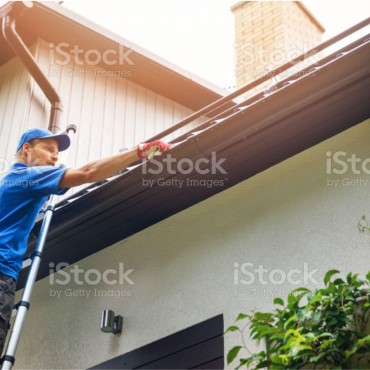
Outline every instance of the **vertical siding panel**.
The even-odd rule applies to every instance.
[[[136,92],[137,90],[136,98],[135,96],[136,102],[136,106],[135,129],[135,134],[134,139],[135,143],[145,141],[145,135],[146,113],[146,93],[145,89],[139,86],[138,86]]]
[[[61,66],[60,75],[59,85],[55,87],[61,99],[63,108],[63,112],[60,127],[63,130],[67,124],[69,117],[69,109],[71,109],[70,103],[71,97],[73,93],[73,87],[76,82],[74,81],[74,77],[71,76],[71,72],[73,71],[73,65],[68,64]]]
[[[91,125],[93,114],[94,101],[95,87],[95,78],[86,78],[81,81],[83,85],[83,90],[81,100],[77,103],[81,104],[81,110],[79,120],[76,124],[78,127],[76,138],[74,145],[76,147],[78,154],[76,158],[75,166],[80,166],[84,164],[89,161],[89,150],[91,142],[90,134],[91,130]]]
[[[117,152],[121,149],[126,148],[131,148],[131,141],[125,137],[125,126],[126,122],[125,121],[126,101],[127,80],[117,79],[116,82],[115,101],[115,105],[114,134],[113,149],[117,151]]]
[[[102,138],[103,130],[104,110],[105,88],[105,77],[100,77],[95,80],[94,98],[93,101],[93,114],[91,123],[90,134],[89,160],[95,160],[101,158],[102,152]]]
[[[155,106],[155,133],[158,133],[162,131],[164,126],[164,118],[165,114],[164,109],[165,106],[164,99],[157,94],[156,93]]]
[[[95,89],[95,78],[91,75],[87,78],[76,79],[75,83],[79,83],[81,86],[81,94],[80,98],[76,98],[76,102],[73,102],[73,106],[80,105],[80,110],[78,116],[76,107],[76,117],[72,111],[70,115],[68,111],[69,123],[77,124],[77,133],[73,140],[72,151],[76,154],[68,162],[69,166],[78,168],[92,160],[89,155],[89,151],[91,144],[91,125],[93,117],[93,113]],[[68,193],[66,197],[78,191],[87,186],[82,184],[82,186],[74,188]],[[84,70],[90,71],[88,68]]]
[[[0,137],[4,139],[1,140],[0,152],[1,158],[5,158],[10,159],[7,155],[8,149],[8,140],[10,129],[13,119],[9,111],[13,106],[14,96],[12,102],[12,91],[14,94],[14,86],[15,74],[14,70],[17,66],[8,62],[2,69],[2,78],[0,90],[0,105],[1,109],[0,116],[1,121],[0,132]]]
[[[184,112],[184,107],[176,103],[173,103],[174,107],[173,106],[174,117],[173,124],[176,124],[182,120],[186,115]],[[181,134],[184,130],[185,129],[181,129],[171,135],[173,140],[177,135]]]
[[[142,140],[145,140],[155,135],[155,127],[156,99],[156,95],[154,92],[147,90],[146,95],[146,112],[144,125],[145,125],[144,139]]]
[[[177,123],[178,123],[175,119],[174,105],[173,101],[170,100],[166,98],[164,98],[164,106],[165,104],[164,113],[164,117],[163,128],[161,131],[167,129]],[[171,134],[164,138],[167,142],[173,139],[173,134]]]
[[[125,122],[125,127],[124,135],[126,141],[130,147],[134,146],[136,142],[135,140],[136,118],[136,105],[137,101],[136,96],[136,85],[130,82],[128,82],[127,86],[126,99]]]
[[[104,100],[104,114],[102,124],[103,127],[101,155],[102,157],[106,157],[114,153],[118,153],[117,149],[113,148],[114,129],[115,113],[115,98],[116,90],[115,77],[106,77],[105,91]]]
[[[1,142],[2,144],[0,149],[1,157],[5,159],[9,162],[13,159],[19,137],[25,127],[24,122],[24,112],[27,105],[25,103],[27,99],[27,84],[29,80],[27,72],[19,60],[14,59],[2,67],[2,75],[3,75],[1,87],[0,98],[1,103],[0,118],[1,122],[0,133]]]
[[[69,94],[61,92],[62,96],[62,100],[65,105],[65,112],[63,121],[62,128],[63,129],[70,124],[75,124],[77,127],[77,133],[73,139],[73,145],[71,145],[70,152],[68,156],[68,164],[75,167],[77,162],[77,152],[82,155],[83,151],[76,145],[80,136],[80,132],[82,128],[80,124],[82,112],[83,102],[83,98],[85,83],[85,79],[76,73],[80,70],[73,64],[73,72],[75,73],[72,79],[71,89]]]

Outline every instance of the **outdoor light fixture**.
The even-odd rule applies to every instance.
[[[106,333],[111,333],[116,334],[122,332],[123,317],[120,315],[115,316],[115,315],[114,311],[107,309],[102,312],[101,327],[101,331],[105,332]]]

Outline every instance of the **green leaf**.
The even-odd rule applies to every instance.
[[[234,369],[236,370],[240,369],[242,366],[246,365],[248,366],[252,364],[254,360],[253,357],[251,357],[244,359],[240,359],[240,364]]]
[[[229,326],[224,333],[225,334],[229,332],[233,332],[241,330],[236,326],[232,325],[233,326]]]
[[[291,324],[294,326],[295,326],[296,322],[298,319],[297,315],[294,315],[292,316],[285,322],[284,327],[286,330],[289,329]]]
[[[278,365],[282,364],[281,365],[283,364],[283,360],[282,360],[281,356],[277,355],[279,354],[274,354],[271,358],[271,359],[274,365],[275,364],[280,364]]]
[[[366,275],[366,279],[370,282],[370,270]]]
[[[317,339],[326,338],[326,337],[333,338],[334,335],[332,333],[328,332],[324,332],[317,336]]]
[[[335,279],[333,283],[335,284],[333,285],[342,285],[346,283],[342,280],[344,279],[339,278],[337,279]]]
[[[284,306],[284,302],[282,298],[277,297],[277,298],[274,299],[273,303],[279,305]]]
[[[311,346],[306,344],[303,344],[299,346],[299,350],[302,351],[303,351],[307,350],[312,351],[312,347]]]
[[[327,325],[332,326],[333,326],[338,323],[338,320],[334,317],[330,317],[329,315],[330,319],[327,321]]]
[[[340,273],[340,271],[336,270],[330,270],[325,274],[324,281],[325,286],[327,286],[332,276],[338,273]]]
[[[293,290],[290,294],[292,294],[296,296],[296,297],[301,295],[302,294],[311,293],[311,290],[308,289],[303,287],[299,287],[301,288],[297,288]],[[296,294],[299,293],[301,294]]]
[[[227,357],[227,364],[230,364],[237,356],[239,352],[242,347],[240,346],[235,346],[228,352]]]
[[[268,312],[255,312],[254,316],[253,318],[259,321],[270,322],[274,321],[273,316],[273,314]]]
[[[263,361],[259,362],[257,366],[256,365],[256,369],[259,369],[268,368],[268,366],[272,363],[268,360]]]
[[[299,330],[297,329],[290,329],[288,330],[287,330],[285,334],[285,338],[289,338],[287,337],[292,336],[296,337],[299,333]]]
[[[296,297],[292,294],[290,293],[288,296],[287,300],[288,302],[288,307],[290,304],[294,304],[297,300]]]
[[[358,345],[362,347],[363,346],[369,346],[370,348],[370,335],[367,335],[367,336],[361,339],[360,339],[357,341]]]
[[[237,321],[242,320],[246,318],[250,318],[250,315],[245,314],[241,313],[240,312],[236,320]]]
[[[258,334],[258,338],[262,338],[266,336],[267,335],[279,334],[279,332],[276,328],[272,327],[267,327],[267,328],[260,330]]]

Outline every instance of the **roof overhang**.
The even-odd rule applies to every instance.
[[[15,18],[17,31],[26,45],[30,46],[34,44],[38,38],[52,44],[55,52],[57,45],[60,49],[62,57],[66,60],[65,53],[71,52],[75,59],[74,47],[78,46],[78,55],[88,55],[81,52],[94,51],[94,55],[107,55],[105,60],[102,56],[96,66],[108,71],[112,76],[119,76],[164,96],[194,110],[198,110],[225,95],[226,91],[211,83],[165,60],[129,41],[117,35],[52,1],[40,2],[24,2],[18,1],[8,3],[0,8],[0,19],[9,13]],[[0,66],[15,56],[8,46],[0,31]],[[90,58],[95,63],[94,56]],[[111,51],[109,55],[105,53]]]
[[[198,159],[207,158],[211,164],[212,153],[216,153],[218,158],[226,158],[221,167],[228,173],[204,174],[174,174],[164,170],[158,175],[150,174],[149,168],[156,169],[157,165],[148,163],[144,175],[142,163],[132,167],[114,179],[77,194],[60,206],[56,212],[48,235],[43,264],[40,269],[39,278],[49,275],[48,262],[66,262],[72,264],[211,196],[255,175],[264,170],[370,118],[369,92],[370,88],[370,39],[368,35],[349,52],[329,58],[320,66],[314,69],[308,74],[289,83],[285,83],[276,91],[250,103],[221,120],[191,135],[169,152],[174,159],[188,158],[194,162]],[[170,180],[185,180],[219,181],[220,186],[164,186],[158,186],[158,178]],[[143,179],[154,181],[157,186],[143,186]],[[25,270],[20,273],[19,285],[24,284]],[[34,249],[35,240],[34,236],[29,243],[29,250]]]

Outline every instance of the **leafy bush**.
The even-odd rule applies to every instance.
[[[325,288],[312,292],[305,288],[299,288],[292,291],[289,295],[286,303],[280,298],[275,298],[274,303],[278,308],[271,312],[254,312],[250,314],[239,314],[236,321],[238,323],[248,319],[248,324],[241,329],[236,325],[231,326],[224,332],[241,332],[243,345],[233,347],[228,353],[227,358],[228,365],[240,355],[242,348],[248,352],[247,358],[239,358],[239,365],[237,369],[244,366],[254,369],[268,368],[273,369],[313,369],[322,368],[326,369],[361,368],[370,368],[370,334],[366,332],[370,317],[370,271],[366,276],[366,280],[359,279],[358,274],[348,274],[345,281],[340,278],[332,279],[339,271],[331,270],[326,273],[324,280]],[[250,329],[250,335],[253,340],[266,340],[266,350],[251,354],[246,346],[243,337],[248,325]]]

